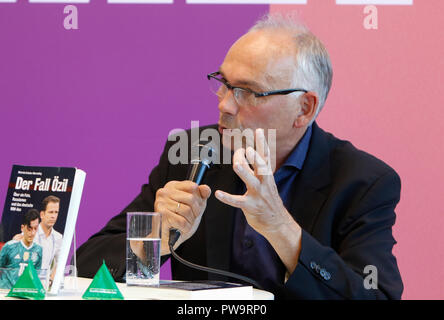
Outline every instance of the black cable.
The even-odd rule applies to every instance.
[[[260,290],[264,290],[257,282],[247,277],[226,271],[222,270],[215,269],[203,266],[198,265],[187,261],[182,258],[175,253],[173,246],[180,236],[180,232],[176,229],[170,229],[169,246],[170,251],[173,257],[180,262],[185,265],[191,268],[197,269],[206,272],[213,273],[233,278],[249,283]]]

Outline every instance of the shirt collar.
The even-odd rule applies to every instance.
[[[41,224],[38,225],[38,230],[37,231],[39,235],[44,234],[44,232],[41,226]]]
[[[25,245],[24,241],[22,239],[20,242],[23,247],[27,250],[31,249],[33,247],[34,243],[34,241],[31,243],[29,247]]]
[[[53,231],[52,228],[48,237],[46,237],[45,233],[42,227],[41,226],[41,222],[38,227],[38,232],[37,230],[39,237],[43,237],[42,236],[46,239],[52,236]]]
[[[312,126],[310,125],[307,129],[304,135],[293,150],[285,162],[282,166],[283,167],[293,167],[298,169],[301,170],[303,166],[308,150],[311,138],[312,132]]]

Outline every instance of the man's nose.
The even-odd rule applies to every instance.
[[[218,107],[221,113],[227,113],[232,115],[236,115],[239,111],[239,106],[234,98],[234,96],[232,90],[227,90],[227,91],[223,97],[219,101]]]

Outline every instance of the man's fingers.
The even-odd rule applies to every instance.
[[[228,205],[239,208],[243,208],[245,205],[245,196],[238,195],[234,195],[224,192],[218,189],[215,193],[215,197],[222,202]]]
[[[171,206],[168,206],[170,210],[177,213],[177,209],[178,204],[184,208],[191,208],[193,214],[196,218],[199,215],[201,207],[203,201],[200,197],[190,193],[178,190],[174,190],[173,192],[169,192],[167,196],[170,200]],[[183,212],[183,210],[180,211]]]
[[[256,139],[256,150],[261,157],[268,163],[269,163],[269,157],[270,153],[268,144],[265,138],[264,130],[262,129],[256,129],[255,133]]]
[[[162,217],[166,217],[171,218],[168,220],[173,222],[174,216],[178,216],[187,221],[191,225],[193,224],[196,217],[192,208],[192,207],[180,201],[185,201],[183,196],[179,201],[172,199],[170,193],[163,189],[159,189],[156,195],[156,200],[154,206],[154,210],[161,213]],[[197,208],[193,210],[198,210]],[[174,195],[177,197],[177,194]]]
[[[247,189],[256,189],[260,186],[260,182],[254,174],[254,173],[249,167],[245,170],[245,166],[239,163],[234,163],[233,168],[236,173],[246,185]]]
[[[260,181],[255,177],[254,172],[250,167],[246,158],[245,157],[245,149],[241,148],[234,153],[233,158],[233,168],[236,173],[242,180],[246,185],[248,189],[253,188],[253,189],[257,188],[260,183]]]
[[[194,211],[198,209],[194,209],[188,205],[184,203],[173,201],[168,205],[168,210],[173,213],[186,219],[190,225],[193,225],[195,220],[199,214],[199,211],[196,212]]]
[[[205,200],[209,198],[211,194],[211,188],[207,185],[200,185],[199,184],[198,189],[202,198]]]
[[[246,151],[246,156],[249,162],[252,163],[254,170],[255,168],[255,173],[260,176],[272,175],[272,171],[270,165],[261,157],[257,151],[250,147],[248,147]]]
[[[211,193],[211,189],[207,185],[198,186],[195,182],[189,181],[171,181],[166,184],[164,188],[158,189],[156,193],[156,201],[162,200],[168,203],[171,201],[175,203],[176,206],[178,203],[186,205],[191,208],[193,212],[195,217],[199,216],[202,210],[203,206],[205,206],[205,202]],[[170,206],[167,208],[174,212],[175,210]]]
[[[183,180],[185,181],[171,181],[167,183],[164,187],[165,188],[172,188],[180,190],[185,192],[189,192],[194,194],[198,194],[198,186],[195,182],[187,180]]]
[[[233,155],[233,164],[239,164],[243,167],[246,172],[251,172],[251,174],[254,174],[254,172],[251,168],[246,158],[246,152],[244,148],[240,148],[236,150]]]
[[[164,228],[165,226],[168,230],[171,228],[175,228],[184,233],[187,233],[192,228],[192,224],[187,218],[182,215],[178,214],[172,210],[168,209],[164,209],[162,213],[162,215],[164,218],[165,223],[163,222]]]
[[[270,176],[273,174],[273,170],[272,166],[274,166],[274,164],[272,163],[270,146],[269,145],[266,138],[265,139],[265,134],[263,129],[257,129],[255,133],[256,137],[256,150],[260,157],[264,160],[267,165],[263,167],[259,170],[258,174],[264,176]],[[270,132],[268,132],[269,136],[270,139]],[[271,130],[273,129],[268,129]]]

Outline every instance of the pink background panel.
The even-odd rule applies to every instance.
[[[378,30],[366,30],[363,25],[365,15],[363,5],[338,6],[334,1],[309,0],[306,6],[271,6],[271,11],[282,11],[297,10],[301,19],[322,39],[330,52],[334,70],[333,87],[327,103],[318,120],[319,124],[325,129],[384,160],[398,172],[402,181],[401,200],[397,208],[397,220],[394,230],[395,237],[398,242],[394,249],[405,285],[403,299],[444,299],[444,211],[442,205],[444,185],[444,120],[444,100],[441,76],[444,72],[444,45],[442,33],[444,29],[444,1],[439,0],[415,1],[413,6],[378,6]]]

